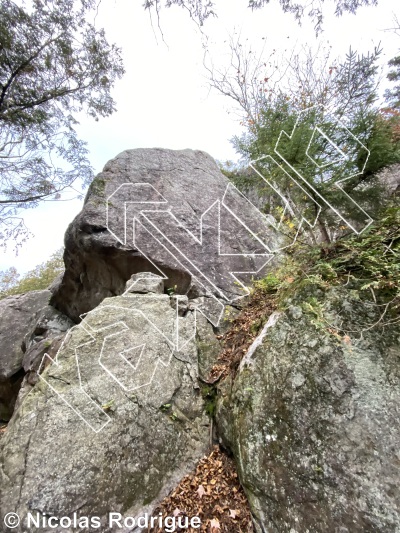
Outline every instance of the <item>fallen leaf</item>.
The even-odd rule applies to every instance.
[[[220,523],[218,519],[214,518],[210,521],[211,532],[214,533],[216,532],[214,531],[220,529]]]
[[[200,498],[202,498],[202,497],[206,492],[203,486],[204,485],[200,485],[197,490],[196,492],[197,492]]]

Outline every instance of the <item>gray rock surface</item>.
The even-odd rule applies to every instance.
[[[26,348],[26,336],[33,333],[37,322],[36,317],[37,312],[42,310],[48,304],[51,294],[48,290],[42,291],[33,291],[22,295],[10,296],[0,301],[0,381],[4,381],[18,372],[22,367],[22,361]]]
[[[196,345],[194,311],[189,309],[183,314],[176,313],[177,296],[171,298],[165,294],[128,294],[124,296],[108,298],[68,332],[54,363],[46,356],[40,381],[20,402],[0,442],[0,522],[6,512],[17,512],[21,518],[21,526],[13,530],[17,533],[25,532],[28,511],[55,516],[71,516],[75,510],[82,516],[99,516],[104,520],[109,511],[120,512],[125,516],[138,516],[149,510],[189,471],[204,454],[209,446],[210,426],[198,384],[198,354]],[[31,527],[30,532],[62,531],[57,529]],[[111,531],[103,522],[102,533]],[[67,528],[64,533],[75,531]]]
[[[126,284],[125,289],[125,294],[130,293],[143,293],[141,294],[151,293],[162,294],[164,291],[164,283],[162,278],[151,273],[144,272],[137,274],[133,274]]]
[[[35,315],[47,306],[51,293],[46,291],[33,291],[25,294],[8,297],[0,301],[0,420],[8,421],[12,414],[18,393],[24,377],[23,366],[23,360],[27,347],[27,340],[34,332],[37,320]]]
[[[395,195],[400,194],[400,164],[394,164],[385,168],[379,172],[378,177],[381,182],[387,187],[389,193]]]
[[[216,364],[219,353],[221,352],[222,346],[221,342],[217,339],[212,329],[204,316],[198,313],[197,318],[197,324],[196,339],[199,356],[199,375],[203,381],[207,381],[212,368]]]
[[[380,309],[363,303],[342,287],[327,294],[300,294],[287,311],[273,314],[242,362],[237,377],[221,384],[217,413],[218,429],[225,445],[233,451],[238,466],[240,478],[248,497],[259,532],[278,533],[351,533],[366,532],[395,533],[400,531],[400,348],[400,327],[395,324],[382,330],[365,326],[378,322]],[[345,327],[350,332],[341,339],[331,333],[301,302],[312,296],[318,299],[327,322]]]
[[[264,216],[236,189],[220,171],[214,160],[207,153],[191,150],[138,149],[124,151],[108,163],[90,186],[82,211],[69,226],[65,239],[65,259],[66,270],[60,285],[55,288],[51,303],[78,323],[81,314],[94,308],[106,297],[123,294],[126,283],[134,273],[151,272],[165,277],[165,288],[180,294],[188,294],[192,297],[206,296],[203,306],[204,314],[217,322],[223,307],[219,300],[230,302],[242,297],[243,291],[236,278],[248,284],[253,272],[258,272],[272,259],[270,252],[279,247],[280,239],[271,225],[271,219]]]
[[[73,322],[61,313],[48,304],[51,294],[50,290],[32,291],[21,295],[11,296],[0,301],[0,420],[8,421],[12,415],[17,397],[22,387],[27,393],[37,380],[36,371],[45,352],[55,347],[67,330],[73,326]]]

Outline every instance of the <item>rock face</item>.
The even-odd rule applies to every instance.
[[[379,179],[387,188],[389,194],[398,195],[400,194],[400,164],[393,164],[383,169],[378,175]]]
[[[0,420],[9,421],[6,431],[0,433],[0,525],[7,513],[18,512],[22,523],[6,532],[73,533],[77,528],[28,525],[29,512],[43,523],[44,517],[100,516],[102,533],[121,531],[106,525],[109,511],[136,518],[154,510],[157,503],[189,472],[208,449],[213,431],[205,409],[210,393],[208,378],[223,344],[218,335],[237,310],[235,305],[250,277],[264,274],[281,243],[270,219],[264,216],[224,178],[212,158],[201,151],[127,150],[108,163],[90,187],[83,209],[66,231],[65,274],[46,291],[38,291],[0,301]],[[216,419],[220,441],[233,452],[255,520],[257,533],[397,533],[400,529],[400,348],[400,328],[395,321],[382,332],[379,327],[382,309],[358,300],[348,286],[327,291],[304,289],[272,315],[240,364],[237,374],[220,383]],[[344,326],[349,335],[339,336]]]
[[[220,171],[213,159],[207,153],[191,150],[137,149],[124,151],[107,164],[91,185],[82,211],[68,228],[65,239],[65,257],[66,271],[60,285],[55,288],[51,303],[78,323],[81,313],[88,312],[99,304],[103,298],[123,294],[126,283],[132,274],[147,271],[162,276],[167,289],[194,297],[206,297],[202,303],[202,312],[216,324],[223,310],[223,303],[232,302],[243,296],[243,290],[237,280],[247,283],[254,272],[260,274],[272,258],[271,252],[279,248],[280,239],[272,225],[272,219],[264,216],[236,189]]]
[[[299,295],[286,312],[277,313],[271,316],[260,336],[246,355],[233,382],[225,382],[222,387],[217,412],[218,427],[224,442],[234,453],[241,478],[260,532],[276,533],[289,532],[349,533],[366,532],[394,533],[400,530],[400,424],[400,371],[399,326],[385,328],[384,335],[376,328],[368,329],[366,325],[376,323],[380,316],[378,308],[363,303],[352,296],[350,291],[343,288],[324,295]],[[327,321],[350,330],[342,340],[331,333],[315,319],[315,315],[303,312],[300,304],[311,296],[318,297]]]
[[[132,290],[124,296],[108,298],[68,332],[54,362],[45,359],[40,381],[21,402],[0,442],[0,519],[2,524],[5,513],[13,511],[21,516],[21,525],[12,531],[55,531],[50,528],[27,528],[27,517],[29,510],[35,515],[70,516],[79,509],[80,516],[98,516],[103,520],[101,532],[113,531],[105,524],[108,511],[120,512],[125,516],[138,516],[154,508],[155,503],[183,477],[207,451],[210,438],[209,420],[204,411],[203,399],[198,384],[198,351],[195,335],[194,311],[188,307],[187,298],[165,295],[161,287],[156,292],[147,273],[144,277],[152,292],[144,293],[144,282],[137,284],[138,293]],[[61,529],[69,533],[76,529]]]
[[[0,380],[4,380],[9,378],[18,372],[22,367],[22,360],[26,349],[25,342],[25,338],[28,333],[32,333],[35,322],[35,316],[37,312],[45,307],[48,303],[51,293],[46,291],[34,291],[21,295],[11,296],[0,301],[0,314],[1,318],[0,341],[1,350],[0,359]]]
[[[45,351],[49,349],[56,337],[60,335],[72,326],[72,322],[48,304],[51,294],[48,290],[34,291],[21,295],[11,296],[0,301],[0,420],[7,421],[11,416],[19,390],[26,374],[37,369],[37,365],[40,361]]]

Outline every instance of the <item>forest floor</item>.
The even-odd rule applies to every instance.
[[[226,454],[217,444],[208,456],[203,457],[198,464],[194,472],[184,477],[179,484],[160,504],[154,511],[153,516],[162,513],[163,517],[186,517],[190,518],[199,517],[201,521],[200,529],[191,528],[185,529],[177,528],[176,532],[196,533],[200,532],[211,533],[253,533],[253,526],[248,501],[240,484],[233,459]],[[155,528],[148,530],[152,533],[163,533],[163,528]]]

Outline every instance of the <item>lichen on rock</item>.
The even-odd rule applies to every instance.
[[[399,331],[396,325],[386,331],[384,336],[374,328],[361,334],[360,324],[368,315],[371,323],[379,317],[379,309],[360,301],[353,307],[350,290],[340,287],[318,294],[318,299],[331,320],[340,318],[345,309],[346,329],[359,332],[341,338],[319,324],[312,313],[297,311],[304,295],[298,294],[280,315],[251,355],[251,364],[246,364],[246,356],[235,379],[220,386],[221,393],[217,408],[217,423],[223,443],[233,451],[238,466],[240,478],[250,502],[259,532],[356,532],[375,531],[390,533],[397,531],[400,523],[399,458],[400,427],[398,423],[400,412],[399,376],[392,369],[400,365]]]

